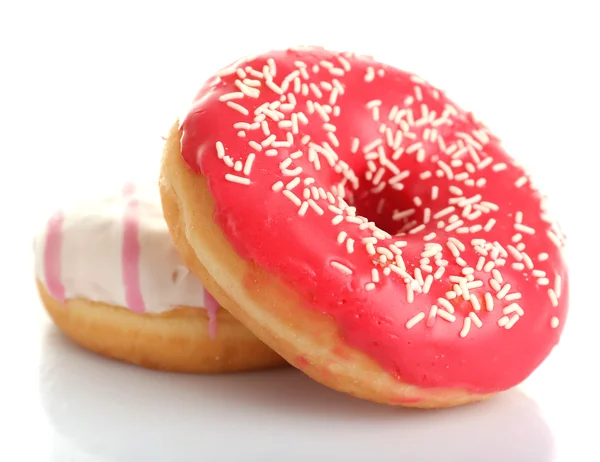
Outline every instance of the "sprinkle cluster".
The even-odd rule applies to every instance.
[[[336,239],[343,256],[360,253],[373,264],[363,290],[374,291],[389,277],[396,276],[404,284],[407,304],[418,302],[424,308],[405,322],[409,330],[421,323],[430,328],[437,322],[457,323],[457,335],[467,337],[473,328],[483,328],[485,313],[502,310],[495,323],[500,329],[512,329],[527,312],[515,280],[519,274],[524,281],[534,279],[538,291],[544,291],[552,307],[558,307],[564,283],[557,271],[550,271],[549,257],[564,245],[565,237],[547,215],[543,200],[534,216],[530,210],[503,210],[503,205],[490,200],[488,181],[501,182],[511,191],[529,187],[531,198],[537,194],[528,174],[512,160],[494,154],[497,141],[487,128],[453,105],[437,90],[415,75],[410,75],[411,93],[402,95],[402,101],[368,100],[358,117],[378,127],[375,137],[340,138],[337,121],[344,109],[344,97],[350,90],[346,83],[358,74],[363,85],[369,85],[384,77],[388,68],[371,60],[342,52],[317,63],[296,59],[293,71],[279,75],[276,60],[269,58],[260,66],[248,59],[220,72],[220,78],[235,85],[236,90],[219,96],[220,103],[240,115],[232,128],[240,138],[246,139],[249,153],[244,160],[234,160],[222,142],[216,142],[215,153],[230,169],[224,179],[242,185],[251,185],[254,161],[260,156],[277,158],[280,174],[272,183],[272,193],[282,194],[297,211],[298,220],[310,214],[327,217],[338,230]],[[366,197],[376,205],[369,216],[376,216],[396,225],[393,233],[383,230],[372,220],[360,214],[357,204]],[[346,277],[360,276],[342,258],[331,258],[330,266]],[[339,181],[332,185],[319,181],[319,172],[333,169]],[[489,238],[491,232],[501,223],[505,241]],[[539,248],[539,240],[549,243],[547,251],[530,254],[529,247]],[[550,322],[551,329],[559,326],[559,319],[555,315]],[[416,184],[427,193],[414,194]],[[254,102],[260,97],[265,102],[259,105]]]

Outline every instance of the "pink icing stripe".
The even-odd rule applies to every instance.
[[[141,313],[145,312],[145,306],[141,292],[140,283],[140,271],[139,264],[141,248],[139,238],[139,217],[138,202],[135,198],[131,197],[135,191],[135,187],[131,184],[127,184],[123,189],[123,193],[128,200],[125,211],[124,222],[124,229],[122,253],[122,270],[126,304],[128,308],[135,312]]]
[[[52,297],[62,302],[65,300],[65,290],[61,280],[61,260],[62,238],[62,228],[64,220],[64,215],[63,211],[58,211],[48,220],[46,236],[44,252],[44,271],[46,286],[48,291]]]
[[[209,316],[209,337],[212,339],[216,338],[217,330],[217,311],[219,308],[219,304],[209,292],[204,288],[204,304]]]

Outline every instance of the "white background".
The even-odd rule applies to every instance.
[[[412,2],[257,1],[238,2],[60,2],[0,2],[0,272],[2,320],[0,331],[0,460],[65,461],[267,461],[326,460],[489,461],[600,461],[596,431],[600,405],[597,391],[600,253],[598,244],[600,88],[598,15],[594,1],[534,2]],[[72,346],[51,326],[41,308],[33,286],[31,236],[41,221],[61,202],[130,179],[155,181],[160,155],[160,138],[193,93],[210,73],[242,55],[298,44],[314,44],[366,53],[421,75],[443,89],[462,106],[472,110],[505,140],[506,149],[526,163],[545,192],[549,193],[568,240],[571,269],[571,311],[561,344],[540,369],[518,389],[482,405],[441,412],[410,412],[362,403],[329,391],[292,371],[231,377],[188,377],[159,374],[104,360]]]

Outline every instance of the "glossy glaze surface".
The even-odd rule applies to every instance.
[[[368,354],[397,378],[422,387],[463,387],[482,394],[507,389],[523,381],[546,357],[559,340],[568,307],[568,278],[563,256],[564,236],[545,211],[543,198],[524,169],[504,151],[498,139],[485,126],[434,87],[417,76],[367,58],[313,47],[275,52],[237,61],[204,84],[182,124],[182,154],[191,169],[206,176],[216,204],[215,220],[238,253],[292,283],[309,307],[334,317],[347,343]]]

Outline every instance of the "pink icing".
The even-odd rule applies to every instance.
[[[128,308],[135,312],[140,313],[145,312],[145,304],[141,292],[139,262],[140,258],[139,225],[139,220],[138,201],[132,197],[135,191],[134,185],[128,184],[123,189],[124,195],[129,198],[126,206],[124,218],[124,230],[122,256],[122,270],[126,304]]]
[[[209,322],[208,329],[209,327],[209,337],[212,339],[216,338],[217,330],[217,311],[219,308],[219,304],[209,292],[204,288],[204,300],[205,308],[208,312]]]
[[[65,298],[65,290],[61,280],[61,260],[62,238],[62,228],[64,220],[64,215],[63,211],[58,211],[52,216],[48,222],[44,254],[44,270],[47,289],[51,296],[59,301],[64,302]]]

